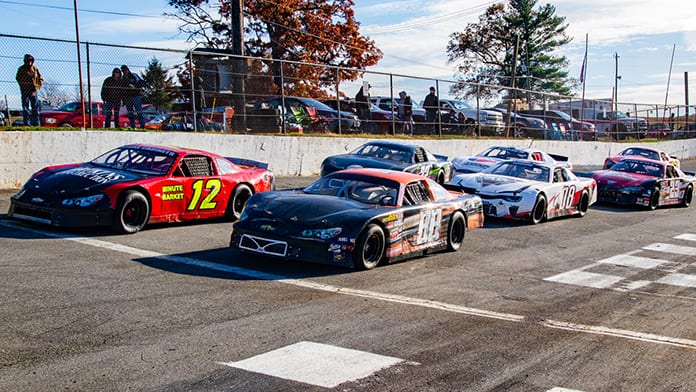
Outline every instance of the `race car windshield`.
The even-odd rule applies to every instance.
[[[396,200],[398,193],[398,189],[386,184],[373,182],[361,179],[340,178],[332,177],[323,177],[308,187],[304,189],[304,193],[340,197],[351,199],[367,204],[396,206]]]
[[[549,182],[550,174],[550,169],[547,167],[529,164],[520,164],[513,162],[504,162],[491,169],[490,173],[494,174],[507,176],[538,181]]]
[[[163,175],[167,174],[176,157],[175,153],[168,151],[153,149],[147,149],[127,147],[122,147],[110,151],[93,160],[91,163],[101,166],[120,170],[124,170],[155,175]]]
[[[366,156],[386,160],[402,163],[413,163],[413,155],[410,150],[400,149],[392,146],[388,146],[372,144],[366,144],[351,152],[352,155]]]
[[[662,166],[648,162],[628,160],[624,160],[618,163],[617,163],[610,168],[611,171],[625,172],[646,175],[654,177],[662,177]]]
[[[480,154],[482,156],[504,159],[527,159],[528,157],[526,152],[521,150],[495,147],[492,147]]]

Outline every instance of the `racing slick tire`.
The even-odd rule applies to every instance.
[[[587,192],[583,192],[580,198],[580,200],[578,206],[578,210],[579,212],[577,216],[580,217],[584,217],[586,214],[589,208],[589,196]]]
[[[546,209],[547,203],[546,198],[543,194],[538,195],[530,216],[530,224],[537,224],[541,223],[544,219],[546,214]]]
[[[353,252],[353,263],[356,269],[367,270],[375,268],[381,261],[385,252],[386,243],[383,229],[378,224],[369,224],[367,227],[359,237]]]
[[[650,200],[648,205],[648,209],[651,210],[655,210],[659,205],[660,191],[659,187],[655,187],[652,191],[650,196]]]
[[[440,170],[437,175],[436,180],[437,183],[441,185],[444,185],[445,183],[445,175],[443,171],[441,170]]]
[[[253,195],[253,191],[245,184],[239,184],[235,189],[232,196],[229,200],[225,215],[228,219],[233,220],[238,220],[241,216],[243,210],[249,198]]]
[[[453,215],[449,223],[447,241],[447,247],[448,251],[456,252],[462,245],[465,237],[466,231],[466,224],[464,216],[461,212],[457,211]]]
[[[688,207],[691,205],[693,198],[693,189],[692,185],[688,185],[686,190],[685,191],[681,204],[682,207]]]
[[[115,231],[124,234],[132,234],[141,230],[146,224],[149,218],[150,212],[150,205],[147,199],[141,192],[130,190],[123,193],[120,198],[114,213],[113,227]]]

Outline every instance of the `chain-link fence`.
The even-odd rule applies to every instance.
[[[21,125],[21,103],[15,73],[25,53],[32,54],[45,80],[39,96],[42,103],[41,126],[69,126],[83,128],[101,128],[105,127],[101,95],[102,84],[115,68],[126,64],[132,72],[145,76],[152,72],[153,62],[165,72],[162,80],[148,80],[142,91],[146,128],[200,131],[284,133],[301,132],[461,135],[484,137],[517,137],[580,140],[643,138],[673,138],[694,137],[696,120],[695,107],[614,102],[610,99],[584,99],[547,94],[503,86],[463,85],[458,81],[427,78],[294,62],[236,56],[227,51],[209,49],[188,51],[159,49],[96,43],[79,43],[72,41],[0,34],[1,55],[0,106],[7,117],[7,124]],[[464,89],[475,91],[486,86],[488,94],[477,94],[465,101],[447,98]],[[123,106],[115,127],[136,127]],[[439,100],[439,107],[423,107],[431,86]],[[307,82],[308,75],[321,80],[321,86]],[[361,89],[369,99],[362,102],[358,93]],[[410,98],[411,106],[403,104],[406,95]]]

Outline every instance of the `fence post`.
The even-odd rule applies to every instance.
[[[87,106],[89,109],[89,128],[94,128],[94,114],[92,110],[91,82],[90,49],[89,41],[85,43],[86,51],[86,56],[87,78]],[[118,120],[115,121],[118,123]]]

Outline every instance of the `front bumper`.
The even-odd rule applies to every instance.
[[[235,228],[230,238],[230,247],[237,248],[243,251],[287,260],[308,262],[346,267],[353,267],[352,254],[354,244],[346,239],[336,238],[327,241],[323,240],[293,237],[283,238],[279,236],[273,236],[268,233],[242,230]]]
[[[74,228],[83,227],[110,226],[113,221],[113,210],[76,208],[58,208],[42,206],[24,202],[12,198],[8,214],[11,218],[58,227]]]

